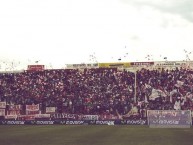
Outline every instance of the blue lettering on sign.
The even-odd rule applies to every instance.
[[[84,121],[66,121],[66,124],[69,125],[77,125],[84,124]]]
[[[96,121],[96,124],[103,125],[114,124],[114,121]]]
[[[145,120],[127,120],[127,124],[136,125],[145,125],[147,121]]]
[[[38,125],[42,125],[40,124],[44,125],[47,125],[54,124],[54,121],[36,121],[37,126]]]
[[[25,121],[7,121],[6,124],[9,125],[21,125],[25,124]]]

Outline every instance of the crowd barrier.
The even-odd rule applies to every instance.
[[[26,120],[28,121],[20,120],[4,120],[0,121],[0,125],[148,125],[148,121],[146,119],[142,119],[134,120],[131,119],[131,120],[99,120],[95,121],[91,120],[30,120],[32,121]],[[193,125],[193,120],[192,123]]]
[[[137,120],[132,119],[130,120],[98,120],[30,120],[25,121],[21,120],[4,120],[0,121],[0,125],[147,125],[147,120],[145,119],[137,119]]]

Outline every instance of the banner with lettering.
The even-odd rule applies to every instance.
[[[26,111],[39,111],[39,104],[35,105],[26,105]]]
[[[78,118],[78,115],[76,114],[70,114],[62,113],[59,113],[55,114],[51,114],[51,117],[57,119],[74,119]]]
[[[17,119],[17,115],[7,115],[6,114],[5,119]]]
[[[36,113],[35,118],[50,118],[50,114],[37,114]]]
[[[21,120],[35,120],[35,115],[18,115],[18,119]]]
[[[20,115],[20,110],[7,110],[7,115]]]
[[[163,67],[179,67],[186,66],[186,62],[182,61],[160,61],[153,63],[156,65],[154,66]]]
[[[56,107],[46,107],[46,113],[55,113],[56,109]]]
[[[69,69],[76,69],[81,68],[79,69],[84,68],[98,68],[99,67],[98,63],[94,63],[92,64],[68,64],[65,66]]]
[[[22,125],[26,124],[26,121],[14,120],[2,120],[1,122],[0,120],[0,125]]]
[[[22,106],[20,105],[8,105],[8,109],[11,110],[22,110]]]
[[[28,71],[40,71],[44,70],[45,66],[43,65],[28,65]]]
[[[125,68],[130,67],[130,63],[128,62],[119,62],[115,63],[99,63],[99,67],[102,68],[117,68],[121,67]]]
[[[82,118],[84,120],[98,120],[99,116],[97,115],[83,115]]]
[[[6,102],[0,102],[0,108],[6,108]]]
[[[5,109],[0,109],[0,116],[5,116]]]
[[[131,66],[147,66],[154,65],[154,62],[131,62],[131,64],[130,62]]]

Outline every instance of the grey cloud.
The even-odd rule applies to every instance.
[[[148,6],[163,12],[173,14],[178,15],[187,20],[191,22],[193,22],[193,1],[191,0],[119,0],[122,2],[127,4],[134,5],[139,7]]]

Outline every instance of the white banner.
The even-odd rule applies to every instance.
[[[17,115],[7,115],[6,114],[5,119],[16,119],[17,117]]]
[[[35,115],[18,115],[18,118],[24,120],[34,120],[35,119]]]
[[[0,102],[0,108],[6,108],[6,102]]]
[[[39,111],[39,104],[35,105],[26,105],[26,111]]]
[[[94,63],[92,64],[68,64],[65,66],[69,69],[73,69],[84,68],[98,68],[99,67],[98,63]]]
[[[85,120],[98,120],[98,115],[83,115],[82,119]]]
[[[0,116],[5,116],[5,109],[0,109]]]
[[[169,67],[177,67],[186,65],[187,62],[181,61],[157,61],[159,62],[154,62],[155,67],[156,66]]]
[[[46,113],[55,113],[56,109],[56,107],[46,107]]]
[[[50,118],[50,114],[37,114],[36,113],[35,118]]]

